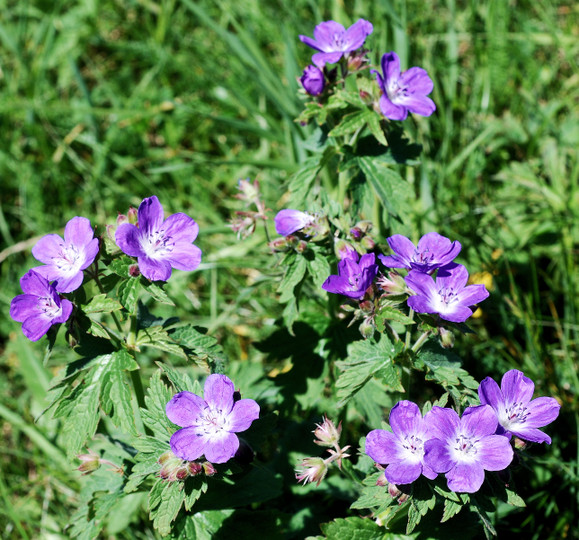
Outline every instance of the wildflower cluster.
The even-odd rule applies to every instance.
[[[98,281],[99,273],[96,262],[103,241],[95,237],[89,220],[84,217],[74,217],[65,226],[64,239],[55,233],[42,237],[32,249],[33,256],[44,264],[31,269],[21,278],[20,283],[24,294],[16,296],[11,302],[10,315],[15,321],[21,322],[24,335],[32,341],[38,341],[53,325],[67,322],[73,311],[73,303],[62,294],[72,293],[81,287],[86,273],[91,265],[95,264],[94,271],[89,274]],[[118,219],[114,238],[118,247],[124,254],[137,258],[138,270],[143,276],[152,281],[167,281],[171,275],[171,269],[193,270],[199,266],[201,259],[201,250],[191,243],[196,239],[199,228],[193,219],[183,213],[174,214],[165,220],[162,206],[156,196],[142,200],[133,224],[125,215]]]
[[[510,465],[514,454],[510,441],[512,435],[531,442],[550,442],[550,438],[538,429],[547,425],[557,418],[561,405],[553,398],[543,397],[531,400],[535,384],[518,370],[511,370],[503,376],[500,389],[494,380],[488,377],[482,382],[478,389],[481,405],[468,407],[460,417],[453,409],[434,406],[423,418],[417,405],[409,401],[400,401],[391,409],[389,418],[392,431],[377,429],[367,434],[365,452],[378,464],[387,465],[384,473],[387,481],[393,484],[408,484],[414,482],[421,474],[432,481],[439,474],[445,474],[449,489],[456,492],[475,493],[481,488],[485,477],[484,471],[502,471]]]
[[[335,21],[326,21],[317,25],[314,30],[314,39],[303,35],[299,36],[301,41],[318,52],[314,53],[312,57],[313,64],[306,67],[303,72],[300,81],[306,93],[312,96],[320,98],[331,93],[331,87],[339,82],[335,69],[328,68],[328,64],[340,64],[342,82],[349,72],[356,72],[364,69],[368,61],[366,57],[367,52],[363,47],[367,38],[373,31],[373,25],[364,19],[360,19],[347,29]],[[419,67],[413,67],[402,73],[400,69],[400,60],[395,51],[384,53],[381,59],[382,74],[377,70],[373,69],[369,72],[375,76],[380,96],[374,106],[388,119],[401,121],[406,119],[409,112],[424,116],[430,116],[437,109],[434,103],[428,96],[435,86],[425,70]]]

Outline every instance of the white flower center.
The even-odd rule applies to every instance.
[[[168,236],[163,229],[159,229],[159,230],[142,235],[140,239],[141,245],[147,256],[153,259],[161,259],[165,258],[173,251],[175,244],[171,236]]]
[[[529,413],[525,405],[521,402],[513,402],[515,403],[508,404],[503,411],[500,411],[499,416],[500,423],[504,428],[508,430],[519,424],[524,424],[529,414]]]
[[[201,415],[198,422],[198,427],[206,433],[204,434],[212,435],[229,430],[229,421],[228,417],[229,415],[220,409],[214,409],[207,407]]]
[[[38,306],[40,310],[45,317],[50,319],[54,319],[58,317],[62,314],[62,307],[57,305],[51,297],[38,297]]]
[[[407,435],[401,440],[402,449],[403,448],[407,458],[417,461],[423,460],[424,452],[424,442],[419,435],[415,434]]]
[[[399,80],[389,80],[386,87],[388,97],[392,103],[397,104],[404,104],[405,99],[408,95],[408,87],[400,84]]]
[[[454,442],[451,447],[454,452],[454,454],[458,461],[469,462],[476,461],[476,456],[477,452],[476,443],[479,441],[463,434],[457,434]]]
[[[439,300],[440,304],[445,308],[452,304],[458,302],[458,298],[452,287],[443,287],[438,290]]]
[[[53,258],[53,265],[57,267],[64,275],[71,275],[75,274],[79,271],[84,259],[84,251],[71,244],[67,245],[62,244],[59,256]]]
[[[434,258],[434,254],[432,253],[427,248],[423,251],[420,251],[416,248],[412,257],[412,262],[423,264],[429,264]]]

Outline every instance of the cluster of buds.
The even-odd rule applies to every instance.
[[[353,242],[361,247],[363,252],[370,251],[376,246],[376,242],[374,240],[370,235],[373,226],[371,222],[364,220],[357,223],[349,230],[350,237]]]
[[[109,239],[115,244],[116,244],[115,234],[117,229],[121,224],[128,223],[135,225],[138,225],[138,212],[136,208],[130,207],[126,215],[124,214],[118,214],[115,225],[110,224],[106,225],[106,232]]]
[[[267,210],[264,203],[261,198],[258,181],[250,182],[250,179],[239,179],[238,184],[239,193],[236,196],[236,198],[245,202],[247,207],[255,205],[256,211],[247,210],[243,211],[236,211],[231,223],[232,230],[237,233],[238,238],[246,238],[254,233],[258,221],[263,221],[267,220]]]
[[[336,427],[334,423],[325,416],[322,424],[316,424],[316,428],[313,432],[316,438],[313,442],[320,446],[327,447],[330,454],[328,458],[324,459],[320,457],[310,457],[304,458],[296,470],[296,481],[304,481],[304,484],[315,482],[318,486],[326,475],[331,464],[335,462],[341,470],[343,459],[350,457],[346,452],[350,447],[349,445],[341,448],[339,444],[339,440],[341,433],[341,423]]]
[[[123,474],[123,468],[108,460],[102,458],[97,454],[90,450],[88,454],[81,454],[76,457],[81,461],[81,465],[76,469],[83,475],[88,475],[99,469],[103,465],[107,465],[111,466],[110,471],[120,474]]]
[[[160,478],[168,482],[183,481],[192,476],[197,476],[201,474],[208,476],[212,476],[217,472],[213,464],[207,461],[202,462],[196,461],[185,461],[179,458],[169,449],[159,457],[158,462],[161,466],[158,474]]]

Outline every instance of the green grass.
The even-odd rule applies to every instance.
[[[416,116],[406,126],[425,150],[420,166],[404,171],[417,194],[412,223],[417,233],[439,230],[463,244],[462,260],[493,275],[492,295],[476,325],[480,338],[458,346],[469,370],[480,378],[516,367],[536,381],[538,394],[556,396],[564,404],[559,420],[551,426],[552,447],[535,451],[517,485],[528,498],[529,509],[499,517],[497,530],[523,533],[534,539],[569,537],[577,526],[579,393],[577,345],[579,341],[579,161],[578,6],[572,1],[447,1],[320,2],[148,0],[5,1],[0,24],[0,112],[4,121],[0,139],[0,258],[1,348],[0,407],[3,435],[0,447],[0,532],[5,538],[35,538],[52,533],[67,538],[63,528],[78,499],[78,480],[58,443],[58,423],[46,415],[33,422],[45,405],[44,391],[58,367],[72,357],[62,342],[46,362],[43,344],[28,344],[8,315],[9,300],[19,292],[18,278],[35,263],[29,252],[35,238],[59,230],[74,215],[86,215],[94,223],[110,223],[145,196],[156,194],[169,212],[186,211],[200,223],[204,262],[199,272],[168,285],[177,300],[177,314],[197,320],[221,340],[232,357],[255,355],[250,344],[266,336],[281,311],[275,296],[277,276],[262,233],[240,243],[226,224],[242,203],[234,198],[238,178],[258,178],[270,209],[283,207],[284,182],[307,156],[305,141],[312,129],[293,122],[301,108],[296,79],[312,53],[296,36],[311,35],[316,22],[332,18],[348,25],[361,16],[374,22],[371,58],[396,49],[405,67],[419,65],[427,69],[435,82],[436,115],[427,120]],[[128,536],[145,538],[146,526]]]

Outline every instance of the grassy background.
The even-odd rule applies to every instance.
[[[374,23],[370,56],[375,63],[382,53],[395,49],[405,67],[426,67],[435,83],[436,114],[429,119],[413,118],[404,125],[424,149],[421,166],[404,171],[416,194],[413,218],[417,235],[435,229],[464,244],[463,262],[486,273],[492,293],[478,321],[479,338],[456,344],[470,371],[480,378],[516,367],[535,380],[538,394],[556,396],[563,404],[560,418],[549,429],[554,444],[534,449],[519,487],[530,508],[497,519],[498,530],[526,533],[529,538],[559,538],[576,534],[578,500],[578,368],[579,121],[579,8],[572,0],[389,1],[371,2],[184,0],[3,0],[0,24],[0,175],[2,189],[0,199],[0,416],[3,436],[0,442],[0,531],[5,538],[67,538],[62,528],[78,500],[78,479],[58,445],[58,423],[47,417],[32,423],[45,404],[45,391],[57,365],[43,362],[43,344],[30,344],[7,314],[11,298],[20,292],[17,279],[35,263],[29,252],[38,237],[59,230],[74,215],[88,216],[95,225],[109,223],[145,197],[156,193],[168,212],[185,211],[199,222],[204,261],[199,273],[178,276],[168,284],[180,315],[197,320],[222,340],[233,358],[253,355],[250,343],[266,333],[280,310],[274,295],[276,274],[262,232],[240,243],[226,223],[241,205],[234,197],[238,178],[258,178],[270,209],[282,208],[284,182],[306,156],[305,140],[311,129],[293,122],[301,108],[296,79],[312,53],[296,36],[311,33],[317,21],[335,19],[347,25],[362,17]],[[120,538],[146,537],[144,528],[119,533]],[[69,355],[63,344],[59,364]]]

